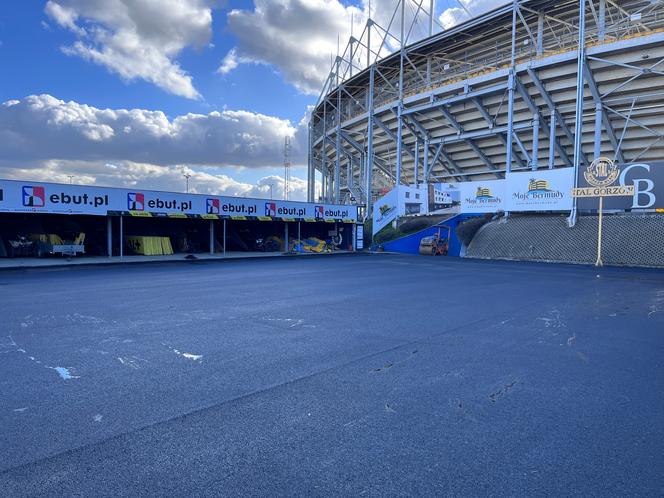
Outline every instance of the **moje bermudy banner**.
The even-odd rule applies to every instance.
[[[573,186],[574,168],[560,168],[558,169],[527,171],[523,172],[507,173],[506,178],[507,187],[506,210],[514,212],[525,211],[568,211],[572,209],[573,201],[571,190]]]
[[[461,213],[491,213],[505,210],[506,203],[505,202],[506,184],[505,180],[489,180],[491,181],[462,182],[457,184],[460,191]]]

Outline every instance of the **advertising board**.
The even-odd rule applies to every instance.
[[[136,216],[156,214],[209,217],[246,217],[272,219],[299,219],[355,222],[357,218],[357,206],[324,204],[289,201],[273,200],[154,191],[139,189],[129,189],[7,180],[0,180],[0,212],[79,214],[104,216],[111,212],[128,212]]]
[[[568,211],[572,209],[573,203],[571,192],[573,186],[574,168],[558,168],[560,169],[542,170],[511,173],[506,174],[506,210],[514,212],[533,211]]]
[[[620,196],[607,197],[604,202],[604,209],[615,210],[642,209],[655,210],[659,208],[664,208],[664,161],[638,162],[616,165],[620,173],[616,183],[621,186],[634,186],[634,194],[628,197]],[[595,200],[591,198],[579,198],[577,202],[578,208],[583,210],[587,209],[592,210],[598,208]],[[578,188],[592,187],[585,178],[584,169],[579,169]]]
[[[491,213],[505,210],[506,202],[505,203],[506,185],[505,180],[492,180],[488,181],[462,182],[456,185],[458,185],[460,191],[461,213]]]

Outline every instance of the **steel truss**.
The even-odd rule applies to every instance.
[[[436,22],[434,0],[399,0],[385,28],[369,18],[359,39],[351,37],[343,53],[336,58],[309,122],[309,201],[314,201],[316,175],[321,179],[323,201],[364,204],[366,217],[371,214],[373,200],[384,190],[398,183],[416,185],[433,181],[457,181],[498,178],[511,171],[584,165],[599,155],[608,155],[623,163],[664,158],[664,1],[638,0],[617,1],[611,0],[517,0],[445,31]],[[414,38],[424,31],[424,38],[413,42]]]

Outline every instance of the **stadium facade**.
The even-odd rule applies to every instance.
[[[596,157],[607,156],[621,164],[664,160],[664,3],[660,0],[596,0],[580,1],[522,0],[509,3],[449,29],[438,27],[434,0],[399,0],[386,26],[369,19],[360,37],[351,37],[344,51],[336,57],[309,123],[309,202],[314,200],[316,178],[322,183],[321,201],[363,205],[365,216],[371,216],[373,200],[394,185],[500,179],[510,172],[586,166]]]

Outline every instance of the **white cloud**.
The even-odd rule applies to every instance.
[[[193,85],[192,78],[175,60],[186,47],[204,47],[209,43],[212,32],[212,17],[211,0],[48,0],[45,7],[45,14],[63,28],[70,30],[78,38],[73,44],[63,47],[63,52],[69,55],[78,56],[106,67],[126,80],[142,79],[152,83],[170,93],[193,99],[201,97]]]
[[[78,19],[78,15],[74,9],[49,0],[45,7],[45,13],[54,20],[61,26],[66,28],[81,36],[85,34],[85,30],[76,25],[76,20]]]
[[[64,183],[69,183],[69,176],[73,174],[73,181],[77,184],[149,189],[180,192],[184,191],[185,183],[181,167],[167,167],[151,164],[126,161],[109,162],[99,161],[76,161],[48,160],[23,165],[19,167],[7,165],[0,161],[0,178],[28,180]],[[268,175],[260,179],[254,184],[238,181],[226,174],[214,174],[187,166],[186,170],[191,176],[189,180],[189,191],[193,193],[261,198],[283,199],[284,179],[277,175]],[[307,182],[303,178],[291,177],[290,199],[304,201],[307,197]]]
[[[0,105],[0,148],[3,160],[28,161],[59,159],[64,160],[81,160],[128,161],[161,165],[189,164],[203,166],[264,167],[282,165],[284,135],[292,136],[292,160],[295,165],[303,165],[306,157],[306,121],[293,125],[290,121],[242,110],[213,111],[207,114],[186,114],[170,119],[162,112],[139,109],[101,109],[71,101],[65,102],[49,95],[33,95],[20,100],[12,100]]]
[[[254,0],[254,9],[236,9],[229,12],[227,18],[229,30],[237,37],[237,44],[225,57],[218,71],[226,75],[242,63],[254,63],[272,65],[280,71],[284,79],[303,93],[317,95],[330,71],[330,54],[337,54],[337,41],[339,36],[342,52],[350,36],[351,18],[354,22],[354,36],[359,39],[368,17],[368,0],[362,2],[361,7],[345,6],[340,0]],[[376,23],[387,30],[398,0],[371,0],[371,16]],[[436,12],[442,25],[448,28],[468,18],[462,7],[450,7]],[[459,0],[474,16],[505,3],[507,0]],[[409,43],[428,35],[428,25],[421,11],[418,16],[418,22],[410,34]],[[406,0],[408,7],[406,11],[406,23],[412,20],[419,4],[428,9],[428,2]],[[398,42],[389,36],[386,41],[389,49],[382,49],[381,56],[398,48]],[[398,36],[400,22],[398,14],[390,30],[392,34]],[[380,43],[380,37],[374,35],[372,42],[373,50],[377,50]],[[366,57],[366,52],[358,54],[362,62]]]
[[[181,115],[170,120],[163,112],[138,109],[100,109],[75,102],[66,102],[47,95],[33,95],[20,100],[9,100],[0,105],[0,177],[61,182],[69,182],[68,175],[74,175],[77,183],[113,186],[139,186],[143,188],[181,191],[184,184],[181,169],[184,164],[191,175],[190,184],[193,192],[269,198],[271,183],[274,198],[283,198],[284,178],[269,173],[282,171],[284,135],[291,135],[293,170],[290,197],[295,200],[306,200],[306,181],[297,175],[306,177],[305,161],[306,123],[304,119],[296,125],[281,119],[241,110]],[[267,175],[255,184],[235,180],[233,174],[244,168],[257,168]]]
[[[221,65],[218,69],[218,72],[222,74],[227,74],[237,68],[240,62],[238,60],[236,50],[237,49],[233,48],[227,54],[222,61]]]
[[[240,63],[256,63],[274,65],[280,70],[284,78],[303,93],[314,94],[320,91],[320,87],[330,68],[330,54],[336,54],[337,46],[337,35],[341,34],[343,44],[350,33],[351,14],[355,19],[358,28],[364,22],[363,11],[355,7],[346,7],[336,0],[254,0],[254,10],[234,9],[227,14],[228,27],[238,40],[237,46],[226,56],[219,71],[226,74]],[[233,60],[235,65],[228,65],[228,60]]]
[[[502,5],[506,4],[507,0],[458,0],[459,7],[451,7],[443,11],[439,17],[439,22],[447,29],[452,27],[471,18],[471,16],[476,16]]]

